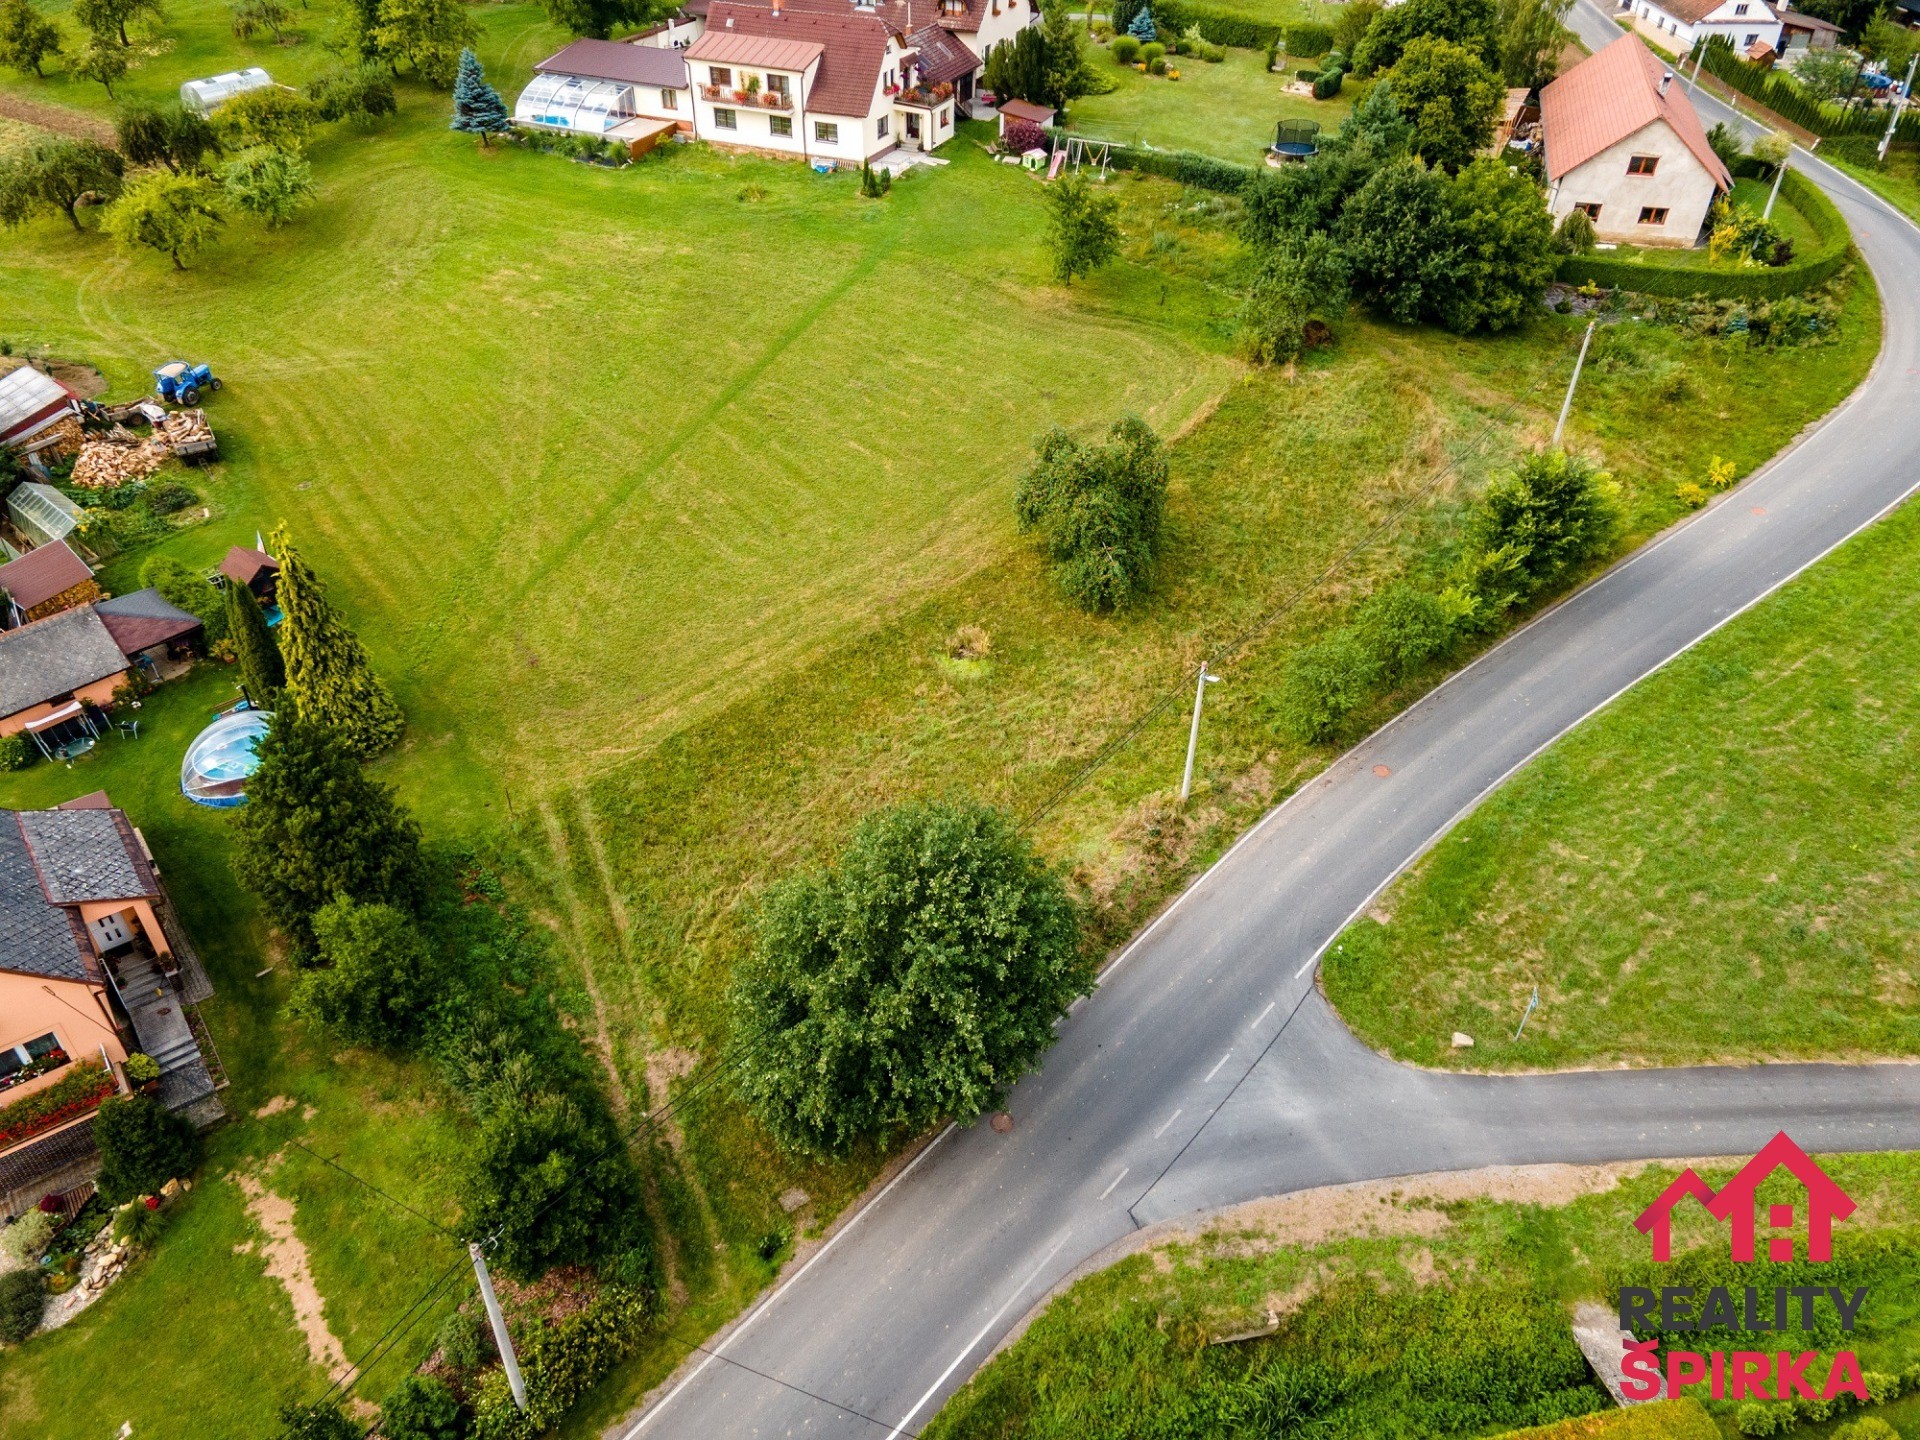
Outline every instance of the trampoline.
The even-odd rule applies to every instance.
[[[1307,119],[1281,120],[1277,125],[1275,141],[1269,150],[1269,163],[1284,163],[1311,159],[1318,151],[1317,137],[1321,127],[1318,121]]]
[[[245,784],[259,764],[254,752],[272,717],[271,713],[248,709],[221,716],[201,732],[189,746],[182,764],[181,791],[193,803],[214,808],[235,808],[245,803]]]

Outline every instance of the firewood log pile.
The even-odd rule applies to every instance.
[[[116,425],[106,436],[85,441],[71,473],[71,483],[82,488],[108,488],[151,476],[172,455],[172,447],[162,438],[142,440],[122,427]]]
[[[163,438],[174,452],[184,454],[189,453],[198,447],[211,446],[216,439],[202,409],[194,408],[169,413],[164,420],[155,426],[156,437]]]

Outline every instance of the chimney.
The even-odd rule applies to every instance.
[[[1674,78],[1672,70],[1665,71],[1659,86],[1659,95],[1664,99]]]
[[[782,14],[783,5],[781,0],[771,0],[771,13],[774,18],[779,18]]]

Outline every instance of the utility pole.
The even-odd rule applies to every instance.
[[[1787,170],[1787,157],[1783,157],[1777,169],[1776,176],[1763,212],[1763,219],[1769,219],[1780,189],[1785,174]]]
[[[1590,321],[1585,333],[1574,371],[1569,384],[1550,444],[1550,448],[1558,447],[1569,415],[1575,392],[1597,321]]]
[[[1890,120],[1877,152],[1879,161],[1884,163],[1899,123],[1907,107],[1911,102],[1912,89],[1916,73],[1916,67],[1920,67],[1920,52],[1911,59],[1902,92],[1893,105]]]
[[[1694,93],[1704,61],[1706,50],[1711,41],[1703,38],[1699,44],[1695,67],[1687,82],[1687,91],[1690,96]]]
[[[1529,1018],[1538,1004],[1538,989],[1536,984],[1532,990],[1532,994],[1529,1003],[1515,1032],[1514,1041],[1518,1041]]]
[[[492,1286],[482,1246],[478,1243],[469,1243],[469,1250],[483,1302],[488,1314],[496,1344],[516,1407],[524,1414],[527,1408],[525,1386],[503,1315]]]
[[[1183,804],[1189,799],[1200,727],[1203,702],[1206,686],[1212,683],[1217,683],[1220,678],[1209,673],[1203,660],[1196,687],[1196,696],[1191,725],[1180,797]]]

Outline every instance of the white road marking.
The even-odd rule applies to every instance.
[[[1317,950],[1294,975],[1296,980],[1305,976],[1319,958],[1319,954]]]
[[[1182,1112],[1179,1108],[1173,1113],[1154,1134],[1154,1138],[1159,1139],[1165,1132],[1179,1117]]]
[[[1276,1006],[1277,1002],[1270,1002],[1253,1023],[1254,1027],[1258,1027],[1263,1022]]]
[[[731,1332],[707,1352],[706,1357],[684,1380],[642,1415],[625,1433],[621,1440],[632,1440],[683,1391],[697,1379],[720,1354],[797,1282],[869,1213],[878,1208],[889,1192],[908,1177],[958,1127],[950,1123],[896,1176],[869,1203],[854,1214],[792,1277],[766,1296],[764,1301],[744,1316]]]
[[[1202,1083],[1209,1083],[1231,1056],[1231,1051],[1223,1055],[1213,1068],[1208,1073]]]
[[[1130,1167],[1123,1167],[1098,1198],[1103,1201],[1108,1198],[1121,1181],[1130,1171]]]
[[[953,1360],[929,1389],[889,1432],[889,1437],[904,1434],[908,1425],[941,1388],[952,1374],[1001,1319],[1014,1302],[1046,1268],[1066,1242],[1071,1232],[1067,1232],[1054,1246],[1034,1269],[1018,1285],[960,1353]]]

